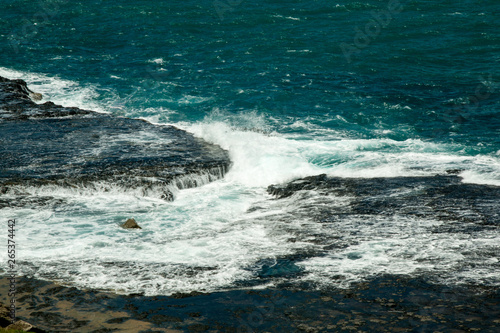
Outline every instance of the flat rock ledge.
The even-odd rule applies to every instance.
[[[96,290],[81,290],[56,284],[52,282],[23,277],[18,278],[17,315],[40,329],[50,332],[136,332],[140,333],[163,332],[286,332],[294,333],[307,332],[319,333],[326,332],[497,332],[500,323],[499,290],[493,287],[432,285],[422,280],[400,275],[385,275],[369,281],[353,285],[348,289],[337,289],[320,291],[308,290],[292,290],[287,288],[245,289],[211,293],[195,292],[167,296],[122,295]],[[0,279],[0,302],[8,303],[8,279]]]
[[[0,174],[0,208],[9,205],[1,196],[12,195],[22,198],[29,197],[31,189],[43,186],[57,186],[94,191],[106,191],[110,189],[135,190],[145,196],[159,197],[169,201],[173,199],[172,188],[189,188],[222,178],[230,166],[229,154],[220,147],[206,142],[176,127],[155,125],[143,120],[125,118],[72,107],[63,107],[50,102],[39,104],[34,102],[42,96],[30,90],[24,80],[12,80],[0,77]],[[20,199],[16,203],[22,205],[24,201]]]

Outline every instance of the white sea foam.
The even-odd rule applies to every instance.
[[[48,101],[67,107],[74,107],[101,112],[105,112],[105,109],[98,103],[93,101],[100,95],[94,86],[81,86],[79,83],[57,77],[52,77],[45,74],[38,73],[26,72],[0,67],[0,76],[12,79],[22,79],[27,82],[29,88],[33,91],[43,95],[43,99],[37,103],[44,103]]]
[[[149,63],[153,63],[161,65],[164,64],[164,59],[162,58],[154,58],[156,59],[148,60]]]
[[[497,157],[461,155],[462,147],[454,144],[440,144],[414,139],[399,141],[388,139],[358,139],[342,138],[343,134],[330,131],[312,139],[304,139],[304,135],[281,135],[274,133],[267,134],[252,130],[243,129],[239,126],[231,126],[226,122],[209,118],[209,121],[192,124],[182,124],[181,127],[208,141],[219,145],[229,151],[234,165],[231,172],[227,175],[228,179],[240,182],[248,186],[264,186],[274,183],[279,183],[302,177],[323,173],[339,177],[364,177],[369,178],[382,177],[429,176],[437,174],[446,174],[448,170],[456,169],[465,170],[460,174],[468,182],[497,185],[500,171],[500,162]],[[258,117],[253,123],[249,121],[244,122],[251,128],[266,128]]]
[[[31,265],[20,265],[21,272],[81,286],[111,289],[123,292],[145,292],[149,294],[169,294],[176,291],[201,290],[213,290],[230,285],[237,279],[248,278],[253,274],[243,268],[269,253],[277,253],[276,244],[267,236],[263,227],[237,220],[248,208],[256,193],[246,191],[246,195],[241,193],[241,189],[229,186],[223,181],[200,188],[181,191],[173,204],[151,199],[138,200],[131,195],[103,194],[93,196],[71,197],[63,214],[47,210],[3,210],[2,212],[18,221],[18,243],[24,244],[20,256]],[[144,229],[137,231],[125,231],[118,226],[128,217],[134,217]],[[123,276],[133,277],[124,281]]]
[[[433,228],[442,223],[437,221],[396,216],[392,218],[376,218],[359,220],[355,218],[343,221],[343,232],[347,234],[348,229],[355,232],[356,237],[350,240],[353,244],[341,250],[330,251],[327,256],[308,259],[299,264],[309,273],[302,279],[325,286],[331,285],[331,278],[335,276],[339,280],[335,283],[346,288],[350,283],[360,281],[369,276],[376,276],[382,274],[408,274],[437,271],[445,272],[462,262],[466,258],[457,249],[470,240],[464,239],[458,239],[449,234],[437,234],[432,232]],[[346,236],[348,242],[350,237]]]
[[[308,162],[306,156],[299,151],[300,146],[280,136],[268,135],[251,131],[236,130],[221,122],[207,124],[203,123],[190,126],[188,130],[210,142],[217,144],[228,150],[233,164],[231,169],[226,178],[230,181],[250,187],[264,187],[270,184],[283,182],[306,175],[318,174],[321,170]]]
[[[479,155],[474,157],[472,161],[472,165],[460,174],[463,179],[463,183],[471,183],[489,185],[500,186],[500,156],[489,156]]]

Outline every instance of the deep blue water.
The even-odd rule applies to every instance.
[[[153,294],[203,287],[225,288],[235,280],[241,269],[267,257],[295,252],[301,244],[287,245],[264,226],[257,226],[248,234],[233,226],[236,221],[255,218],[245,210],[268,197],[263,192],[268,185],[320,173],[346,177],[430,175],[460,168],[464,182],[500,185],[500,2],[493,0],[308,1],[188,0],[184,1],[120,0],[111,1],[13,0],[0,3],[0,76],[25,79],[35,91],[43,92],[46,100],[162,123],[174,124],[229,150],[235,165],[226,180],[212,188],[181,194],[172,205],[129,198],[109,197],[97,204],[87,196],[75,196],[73,205],[61,212],[28,210],[3,212],[27,220],[40,220],[68,225],[83,218],[101,225],[133,214],[157,227],[150,237],[166,248],[157,254],[159,245],[136,243],[137,249],[150,249],[130,259],[130,270],[148,258],[163,269],[169,265],[219,266],[218,276],[180,284],[163,281],[155,270],[149,278],[166,283],[160,287],[138,286]],[[54,264],[76,268],[80,250],[118,246],[130,237],[115,239],[111,229],[102,234],[62,227],[42,256],[35,246],[26,251],[26,260],[59,278],[69,278],[52,266],[38,263],[51,260],[61,253],[71,253],[67,259]],[[113,275],[104,267],[91,279],[81,270],[75,283],[114,288]],[[451,256],[456,239],[447,239],[445,249],[436,246],[433,254],[448,250]],[[220,245],[233,237],[249,237],[240,243]],[[25,236],[27,241],[37,241],[37,228]],[[207,241],[199,235],[200,230],[213,232]],[[164,228],[172,228],[174,236],[161,234]],[[401,254],[398,268],[407,265]],[[353,274],[362,276],[364,271],[353,268]],[[414,236],[423,232],[417,225]],[[368,259],[365,269],[373,271]],[[408,260],[418,266],[415,258]]]
[[[123,102],[129,116],[142,116],[146,108],[169,108],[175,112],[159,117],[171,121],[198,121],[217,108],[232,114],[244,113],[253,110],[265,116],[279,118],[271,128],[287,132],[286,124],[293,119],[311,118],[311,123],[348,132],[355,137],[374,138],[386,137],[398,140],[413,138],[463,143],[475,147],[480,143],[486,146],[481,152],[494,153],[500,149],[497,135],[498,123],[500,35],[499,6],[496,1],[402,1],[393,13],[380,15],[382,23],[373,24],[373,12],[387,11],[390,1],[288,1],[254,2],[237,0],[230,3],[212,1],[59,1],[15,1],[2,4],[2,33],[3,45],[0,60],[2,67],[56,76],[95,87],[99,95],[96,100],[105,102],[134,95]],[[203,99],[204,103],[183,103],[187,96]],[[359,52],[343,52],[342,43],[358,48]],[[469,100],[479,91],[479,102]],[[363,35],[368,25],[368,43]],[[162,59],[162,63],[153,63],[153,59]],[[380,130],[391,130],[386,134],[380,134]]]

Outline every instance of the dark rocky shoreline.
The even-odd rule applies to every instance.
[[[424,281],[403,276],[386,275],[363,283],[357,284],[348,289],[313,291],[286,289],[238,290],[208,294],[193,292],[189,294],[176,294],[169,296],[120,295],[96,290],[82,290],[24,277],[18,279],[17,305],[19,318],[26,320],[40,329],[50,332],[260,332],[462,332],[497,332],[500,327],[500,293],[497,289],[476,286],[452,287],[428,284]],[[0,286],[1,302],[6,302],[8,285],[3,278]]]
[[[171,126],[158,126],[142,120],[124,118],[76,108],[63,107],[50,102],[38,105],[32,99],[36,94],[29,90],[26,83],[21,80],[11,80],[0,77],[0,156],[0,193],[18,196],[17,205],[29,202],[25,187],[37,187],[50,185],[95,190],[97,181],[102,188],[104,184],[121,187],[125,190],[136,189],[142,191],[144,195],[161,197],[166,200],[173,200],[173,194],[168,186],[187,187],[194,187],[202,184],[200,179],[211,181],[223,177],[230,165],[229,154],[218,146],[210,144],[184,131]],[[0,208],[10,204],[4,200],[0,200]],[[31,198],[33,202],[41,198]]]

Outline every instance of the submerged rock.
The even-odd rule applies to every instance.
[[[76,190],[105,191],[128,191],[133,190],[140,195],[157,197],[169,200],[173,199],[172,188],[181,188],[197,186],[223,177],[230,164],[228,153],[218,146],[209,143],[173,126],[154,125],[144,120],[124,118],[77,108],[60,106],[50,102],[37,104],[29,97],[33,94],[23,80],[10,80],[0,76],[0,156],[0,186],[4,195],[22,192],[27,188],[56,185]]]
[[[301,267],[304,261],[313,257],[311,267],[319,272],[321,267],[331,267],[342,266],[348,273],[341,270],[338,274],[333,270],[328,273],[329,283],[343,285],[356,274],[368,276],[396,270],[405,265],[418,268],[405,273],[435,281],[454,283],[467,272],[469,281],[485,281],[482,276],[492,276],[485,284],[498,282],[497,276],[499,251],[483,238],[497,237],[500,224],[499,202],[500,186],[464,183],[460,177],[455,175],[444,175],[420,177],[368,178],[350,178],[330,177],[324,174],[295,180],[288,183],[269,186],[267,191],[275,197],[265,204],[261,203],[250,211],[258,217],[252,218],[252,222],[272,227],[273,235],[289,242],[301,244],[301,248],[291,257],[285,258],[288,262],[283,271],[293,277],[293,265]],[[389,259],[382,264],[372,264],[370,258],[378,257],[380,252]],[[262,265],[264,274],[259,276],[273,281],[274,273]],[[478,239],[477,243],[469,244],[468,239]],[[324,264],[315,258],[326,258]],[[367,271],[358,270],[357,265]]]
[[[131,218],[132,219],[127,219],[127,221],[123,224],[121,226],[122,228],[127,229],[143,229],[137,223],[135,219]]]
[[[41,101],[43,99],[43,95],[40,93],[33,92],[30,94],[30,98],[35,101]]]
[[[463,183],[460,177],[455,175],[441,175],[422,177],[366,178],[349,178],[329,177],[324,174],[295,180],[285,184],[270,185],[267,189],[268,193],[275,196],[276,200],[284,200],[293,196],[299,197],[310,191],[314,191],[321,196],[314,196],[307,201],[305,197],[295,203],[297,208],[290,210],[298,215],[314,218],[323,222],[330,219],[334,216],[343,217],[347,215],[384,216],[403,215],[433,218],[437,220],[474,222],[483,225],[498,225],[498,198],[500,198],[500,186]],[[324,198],[346,198],[348,204],[342,205],[324,205]]]

